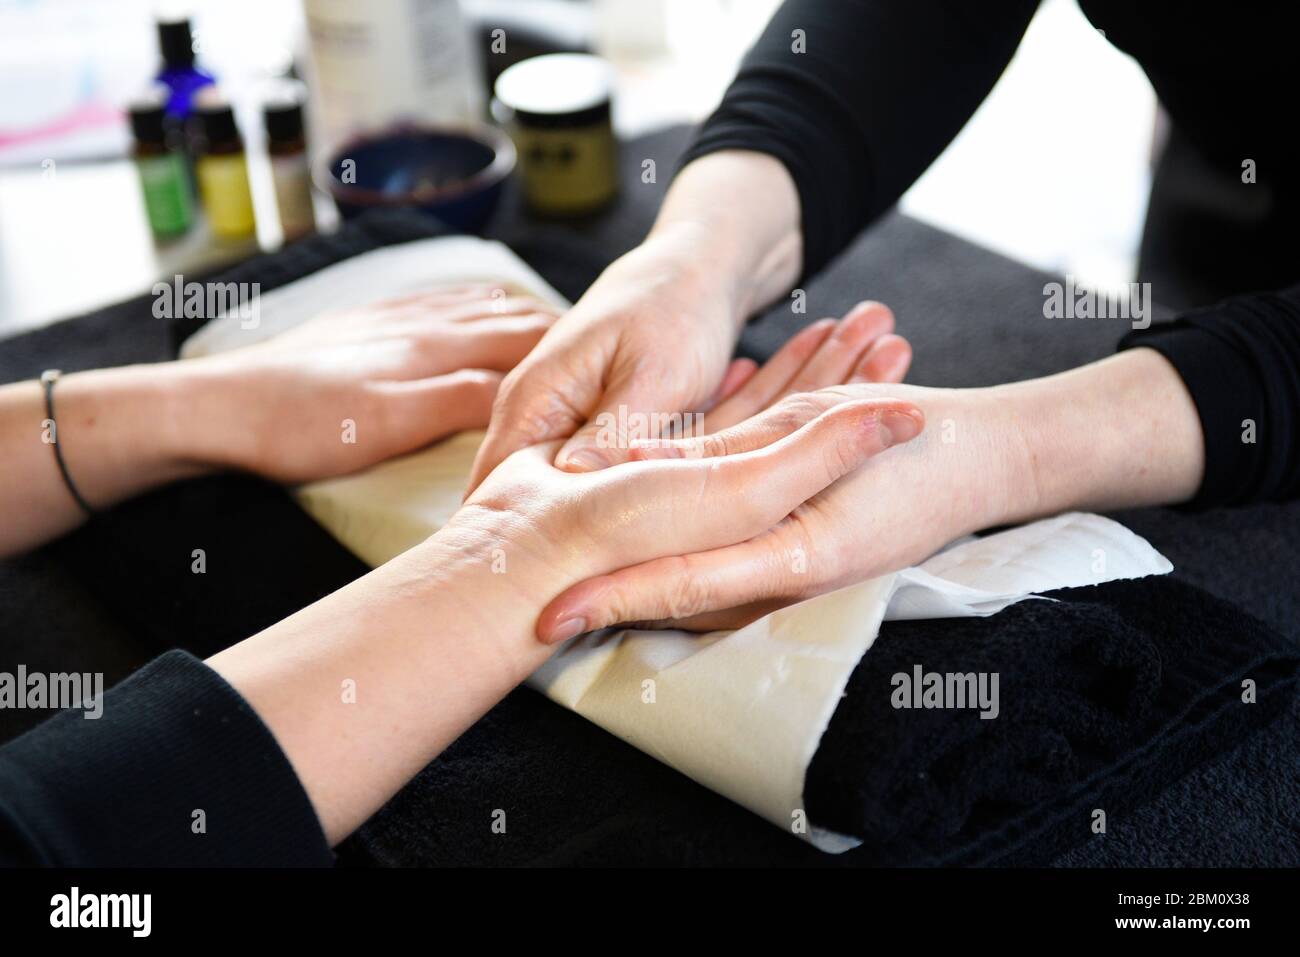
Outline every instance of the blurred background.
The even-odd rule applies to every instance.
[[[0,0],[0,336],[144,292],[159,278],[216,267],[285,242],[286,189],[303,189],[311,206],[307,228],[333,229],[339,213],[322,188],[272,172],[294,168],[300,145],[315,169],[349,133],[343,60],[366,53],[354,18],[403,16],[424,51],[424,64],[461,62],[465,70],[429,71],[413,79],[386,65],[385,84],[418,83],[446,94],[433,121],[481,117],[502,69],[535,53],[568,50],[596,53],[612,68],[612,126],[620,139],[705,117],[718,101],[739,60],[777,5],[777,0],[459,0],[376,0],[348,5],[341,0],[197,0],[189,4],[147,0]],[[1141,70],[1094,31],[1071,0],[1044,0],[1011,66],[971,123],[902,201],[904,212],[1020,260],[1106,289],[1132,280],[1150,176],[1157,103]],[[177,235],[158,236],[158,210],[146,208],[143,183],[161,146],[150,145],[152,119],[144,114],[134,130],[124,111],[164,70],[160,22],[189,22],[194,61],[169,80],[215,87],[232,107],[238,139],[214,148],[220,116],[208,120],[208,137],[195,159],[186,141],[167,140],[194,177],[205,156],[243,153],[255,219],[248,236],[216,236],[197,190],[191,220]],[[270,80],[288,76],[303,80],[304,142],[295,146],[292,119],[273,122],[264,115]],[[1105,148],[1079,151],[1085,141]]]

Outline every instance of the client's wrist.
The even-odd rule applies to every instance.
[[[185,468],[196,473],[225,470],[260,472],[260,466],[277,455],[278,443],[295,423],[285,420],[277,403],[267,400],[267,389],[276,373],[258,372],[238,352],[157,364],[151,368],[160,407],[158,416],[162,430],[161,440],[172,457]],[[299,401],[308,401],[305,394]]]
[[[144,489],[200,474],[206,469],[190,455],[190,448],[204,423],[193,420],[187,398],[169,363],[137,365],[75,373],[63,376],[56,385],[54,400],[60,444],[70,471],[92,503],[105,504]]]
[[[538,532],[529,517],[470,504],[461,507],[448,523],[419,547],[436,578],[455,576],[462,594],[493,617],[517,608],[535,615],[557,593],[590,573],[585,561],[578,567],[569,555],[572,544]]]
[[[561,563],[540,552],[526,531],[508,522],[498,522],[471,506],[462,509],[444,528],[394,561],[398,563],[414,562],[415,572],[411,580],[424,596],[426,608],[436,607],[442,623],[474,638],[474,644],[500,668],[509,685],[521,682],[556,650],[534,640],[537,618],[543,608],[566,587],[585,577],[580,573],[566,574]]]

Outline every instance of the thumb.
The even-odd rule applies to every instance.
[[[554,363],[519,366],[503,379],[492,408],[486,436],[476,455],[466,494],[467,498],[494,468],[516,451],[544,442],[569,436],[587,417],[582,411],[568,393],[583,380],[570,376],[566,378],[569,388],[558,387],[553,379]]]
[[[780,547],[778,536],[767,534],[746,542],[710,551],[657,559],[583,581],[565,590],[544,608],[536,624],[536,636],[545,644],[555,644],[588,631],[631,622],[707,621],[711,614],[786,595],[792,577],[784,572],[788,556]]]
[[[613,380],[588,421],[562,447],[555,460],[556,467],[569,472],[588,472],[598,470],[630,460],[633,440],[656,437],[665,429],[684,429],[689,434],[693,433],[691,414],[662,411],[666,400],[671,403],[673,398],[665,396],[663,384],[658,376],[640,370],[627,377]]]

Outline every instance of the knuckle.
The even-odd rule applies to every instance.
[[[474,395],[491,390],[495,392],[499,386],[503,378],[501,373],[480,369],[463,369],[453,374],[455,384],[459,390]]]
[[[822,344],[819,351],[829,356],[838,357],[851,349],[855,348],[849,337],[845,332],[843,327],[839,327],[830,335],[826,339]]]
[[[853,470],[858,463],[858,443],[855,435],[836,434],[829,443],[823,446],[822,454],[827,480],[833,481]]]
[[[707,578],[700,576],[687,558],[678,558],[674,564],[673,573],[665,595],[665,602],[660,617],[675,619],[686,618],[710,610],[713,590]]]
[[[598,600],[595,622],[600,622],[602,627],[634,621],[645,616],[645,610],[637,608],[635,599],[629,586],[626,582],[615,579],[610,581]]]
[[[793,430],[798,428],[820,415],[825,408],[824,399],[814,392],[795,392],[781,400],[774,409],[778,423],[782,426]]]
[[[815,541],[802,521],[793,518],[781,527],[779,536],[780,546],[778,550],[782,563],[779,591],[768,597],[777,597],[801,600],[820,593],[821,572],[824,556],[816,548]]]
[[[701,457],[724,457],[730,454],[732,448],[734,447],[727,434],[723,432],[709,435],[697,440],[692,443],[698,451],[697,455]]]

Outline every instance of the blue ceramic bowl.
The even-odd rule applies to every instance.
[[[516,151],[508,135],[488,126],[474,128],[421,126],[397,128],[352,140],[336,151],[317,175],[318,185],[331,195],[344,218],[351,218],[367,210],[382,207],[414,207],[430,213],[458,231],[473,233],[480,231],[496,207],[505,182],[516,164]]]

